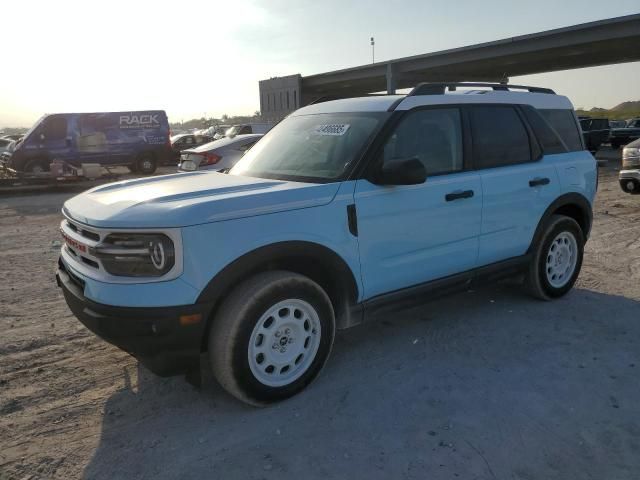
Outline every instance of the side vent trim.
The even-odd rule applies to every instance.
[[[358,232],[357,215],[356,208],[355,204],[351,204],[347,206],[347,213],[348,227],[351,234],[356,237],[358,236]]]

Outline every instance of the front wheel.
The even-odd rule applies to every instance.
[[[37,160],[32,160],[27,163],[24,170],[28,173],[39,174],[45,173],[50,171],[50,165],[48,161],[44,159],[35,159]]]
[[[526,285],[530,294],[537,298],[544,300],[549,300],[563,296],[573,287],[581,269],[583,257],[585,239],[581,228],[577,222],[572,218],[560,215],[553,215],[546,226],[543,234],[535,247],[526,279]]]
[[[327,360],[334,340],[335,328],[334,312],[328,296],[320,286],[308,278],[292,272],[274,271],[259,274],[249,279],[236,288],[221,307],[210,330],[208,348],[213,374],[223,388],[241,401],[258,406],[279,401],[292,396],[304,389],[318,374]]]

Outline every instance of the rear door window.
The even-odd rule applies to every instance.
[[[582,138],[572,110],[564,109],[539,109],[539,111],[549,124],[563,141],[567,147],[569,151],[578,151],[583,150]]]
[[[508,106],[475,106],[470,109],[470,114],[472,126],[474,164],[476,168],[490,168],[525,163],[532,160],[530,140],[526,128],[514,107]]]

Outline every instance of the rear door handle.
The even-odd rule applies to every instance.
[[[474,191],[472,190],[466,190],[464,191],[457,191],[449,193],[445,195],[445,199],[447,202],[452,201],[459,199],[461,199],[470,198],[474,196]]]
[[[547,185],[550,183],[550,179],[545,177],[543,178],[535,178],[529,181],[529,186],[532,187]]]

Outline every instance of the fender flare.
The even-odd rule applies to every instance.
[[[539,221],[527,253],[531,253],[544,233],[544,227],[551,216],[564,207],[577,207],[580,213],[579,218],[577,220],[584,234],[586,240],[589,236],[593,219],[592,206],[585,196],[576,192],[570,192],[562,195],[552,202],[546,210]]]
[[[198,296],[196,303],[210,303],[214,305],[211,317],[213,317],[220,303],[232,289],[245,279],[262,271],[273,269],[289,270],[306,275],[318,283],[326,290],[334,305],[337,329],[352,323],[350,319],[353,306],[357,303],[359,289],[355,274],[343,258],[332,249],[317,243],[305,241],[283,241],[257,248],[244,254],[227,265],[211,279]],[[212,322],[210,317],[208,328]]]

